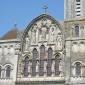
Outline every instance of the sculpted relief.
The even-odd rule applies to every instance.
[[[57,46],[57,50],[62,50],[63,45],[62,41],[63,43],[62,39],[62,35],[59,33],[57,37],[57,44],[56,42]]]
[[[54,44],[57,49],[60,50],[62,49],[62,35],[61,31],[57,23],[55,23],[50,19],[46,18],[42,18],[44,19],[39,20],[32,24],[34,25],[30,27],[32,28],[29,28],[28,35],[25,39],[26,43],[25,48],[26,51],[28,49],[30,45],[35,46],[33,45],[38,45],[38,43],[43,43],[47,42],[47,44]],[[61,34],[59,34],[60,32]]]
[[[27,38],[26,36],[25,41],[25,50],[28,50],[29,44],[30,46],[29,41],[30,41],[28,36]]]

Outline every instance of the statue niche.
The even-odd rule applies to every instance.
[[[41,24],[41,28],[39,30],[39,41],[46,41],[47,39],[47,28],[48,30],[47,23],[47,19],[45,17],[43,20],[42,18]]]
[[[40,28],[42,29],[39,29],[39,41],[46,41],[46,39],[47,27],[43,26],[43,27]]]
[[[55,40],[55,26],[53,24],[50,28],[50,37],[49,35],[50,39],[50,43],[53,44]]]
[[[61,33],[58,33],[57,37],[56,41],[57,39],[56,48],[57,46],[57,50],[62,50],[63,45],[62,41],[62,37]]]
[[[25,51],[27,51],[30,45],[30,40],[28,36],[25,38]]]
[[[31,37],[32,41],[31,39],[31,44],[36,44],[37,42],[37,28],[38,28],[36,24],[35,24],[31,31]]]

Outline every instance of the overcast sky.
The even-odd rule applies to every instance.
[[[13,28],[14,24],[17,24],[17,28],[19,29],[23,29],[26,28],[30,21],[41,14],[44,13],[43,5],[44,7],[45,3],[48,7],[48,14],[52,16],[57,20],[63,20],[64,14],[64,0],[0,0],[0,36],[1,36],[3,35],[11,29]]]

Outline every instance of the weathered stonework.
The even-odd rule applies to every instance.
[[[56,20],[51,16],[47,14],[43,14],[32,20],[32,22],[28,24],[27,28],[22,30],[16,31],[16,29],[14,29],[7,34],[7,36],[2,37],[0,41],[0,85],[7,85],[5,84],[12,85],[85,85],[85,17],[84,19],[85,13],[85,9],[84,3],[85,5],[85,0],[65,0],[64,3],[65,4],[64,11],[64,15],[65,19],[61,22],[60,22]],[[8,69],[6,68],[10,66],[11,69],[6,70]],[[79,11],[79,13],[78,13],[75,11]]]

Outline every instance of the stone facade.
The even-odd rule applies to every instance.
[[[85,85],[85,18],[83,17],[84,15],[84,0],[65,0],[65,19],[61,22],[60,22],[56,20],[51,16],[47,14],[43,14],[39,16],[32,20],[29,24],[26,29],[22,30],[19,30],[13,29],[0,39],[0,85],[7,85],[5,84],[12,85]],[[79,5],[78,6],[78,8],[76,10],[78,9],[79,13],[76,14],[74,10],[72,8],[76,8],[75,4]],[[81,7],[81,11],[79,11],[80,9]]]
[[[20,41],[16,39],[11,39],[13,40],[0,40],[0,85],[7,85],[8,82],[8,85],[15,85],[17,70],[17,66],[18,54],[20,47],[19,42],[20,44]]]

